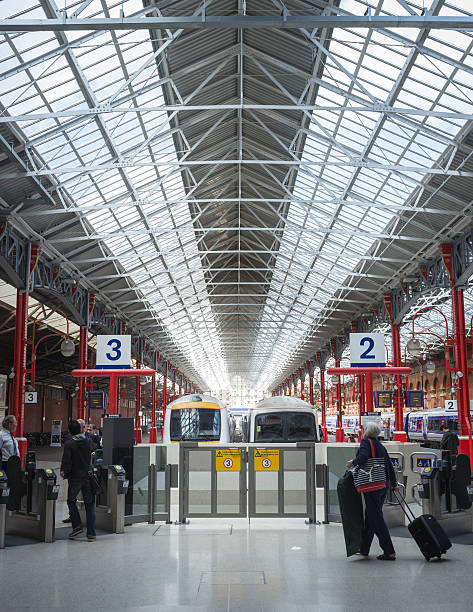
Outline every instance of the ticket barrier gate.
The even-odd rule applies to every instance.
[[[411,458],[413,471],[420,474],[420,481],[416,486],[419,499],[424,514],[432,514],[437,520],[448,535],[452,536],[472,532],[473,528],[472,505],[471,499],[470,468],[466,456],[451,457],[449,451],[432,451],[424,453],[414,453]]]
[[[387,526],[390,527],[405,526],[405,515],[393,492],[392,488],[388,485],[383,509],[383,513]],[[405,491],[407,482],[407,476],[404,475],[405,461],[404,454],[400,452],[389,452],[389,456],[395,472],[397,481],[401,489],[402,494],[405,495]]]
[[[5,472],[0,472],[0,548],[5,548],[5,535],[15,535],[35,539],[47,543],[55,542],[55,507],[59,490],[59,486],[56,481],[56,474],[52,468],[38,469],[34,468],[32,461],[25,471],[26,481],[26,491],[21,500],[21,506],[19,511],[11,511],[6,508],[10,491],[9,490]]]
[[[124,533],[125,521],[125,496],[128,490],[129,481],[126,477],[125,469],[120,465],[109,465],[108,468],[103,466],[99,460],[94,470],[103,487],[103,491],[96,495],[95,516],[96,528],[116,534]],[[82,520],[85,525],[86,522],[84,502],[78,504]]]

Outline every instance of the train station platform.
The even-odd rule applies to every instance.
[[[194,519],[187,525],[135,525],[122,535],[110,534],[99,536],[96,542],[59,540],[54,545],[38,543],[8,547],[0,556],[0,574],[2,578],[2,612],[16,612],[20,610],[55,611],[71,609],[79,611],[182,611],[186,610],[271,612],[291,610],[305,611],[322,610],[332,611],[411,610],[422,611],[471,610],[471,579],[473,564],[471,542],[465,537],[453,538],[454,546],[441,561],[425,562],[413,540],[407,537],[393,537],[398,559],[394,562],[377,561],[378,546],[374,545],[370,559],[358,557],[346,558],[341,525],[336,524],[309,526],[301,520],[258,519],[254,520]]]

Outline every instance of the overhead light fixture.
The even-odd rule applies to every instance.
[[[427,373],[429,374],[433,374],[435,371],[435,363],[431,360],[430,360],[426,362],[425,367]]]
[[[75,351],[75,346],[73,341],[70,338],[66,338],[61,342],[60,349],[61,352],[64,357],[70,357],[74,355]]]
[[[419,357],[422,353],[422,345],[420,341],[416,338],[412,337],[407,343],[406,345],[407,351],[411,357]]]
[[[333,385],[335,385],[339,384],[340,380],[339,376],[338,375],[334,375],[331,377],[331,381]]]

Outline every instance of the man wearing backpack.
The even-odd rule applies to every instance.
[[[89,475],[91,463],[91,446],[81,431],[81,427],[78,421],[72,419],[68,426],[71,437],[65,442],[60,474],[64,478],[68,479],[68,491],[67,502],[72,522],[72,531],[69,535],[69,539],[74,539],[83,532],[83,526],[77,506],[77,496],[81,491],[85,506],[87,527],[87,539],[90,543],[96,540],[95,525],[95,513],[94,500]]]

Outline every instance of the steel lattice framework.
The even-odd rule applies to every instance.
[[[163,354],[208,388],[224,388],[230,374],[243,375],[259,388],[272,388],[378,301],[383,293],[401,285],[436,253],[437,243],[452,240],[470,225],[473,178],[473,61],[473,12],[458,0],[373,0],[109,0],[24,0],[20,11],[13,0],[0,3],[0,168],[1,204],[8,222],[27,237],[41,238],[45,256],[63,259],[70,272],[118,313],[156,342]]]

